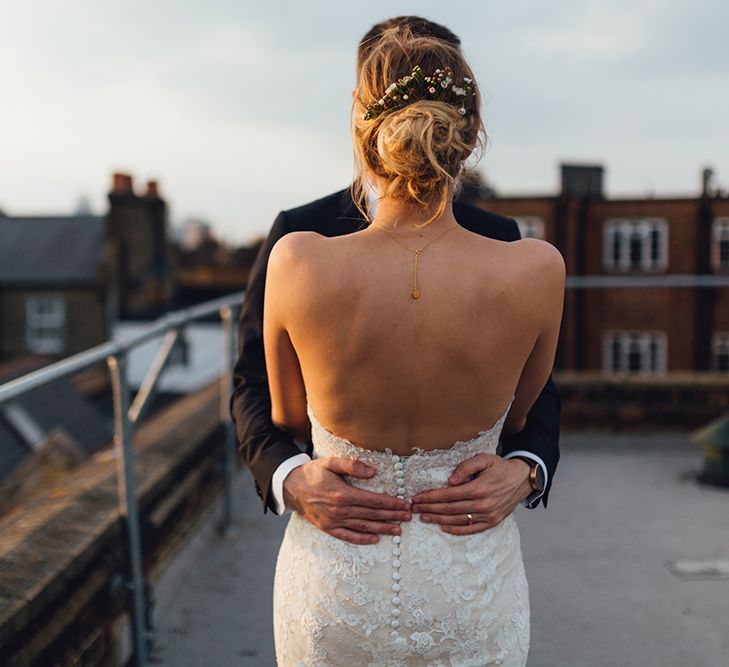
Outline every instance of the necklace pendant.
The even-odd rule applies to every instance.
[[[420,297],[420,293],[418,289],[414,289],[412,293],[412,297],[413,299],[417,299]]]

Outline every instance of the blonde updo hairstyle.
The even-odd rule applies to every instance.
[[[473,73],[459,48],[436,37],[415,35],[407,25],[386,28],[361,62],[352,107],[351,124],[355,162],[353,197],[355,204],[366,220],[371,221],[366,205],[366,177],[368,171],[375,175],[383,189],[379,196],[403,201],[412,212],[433,211],[431,216],[416,228],[423,228],[442,214],[449,200],[460,192],[465,161],[477,147],[482,151],[486,143],[486,132],[480,114],[481,97]],[[461,85],[464,77],[471,78],[475,96],[466,103],[466,113],[462,115],[456,105],[436,100],[417,100],[398,109],[387,110],[369,120],[364,119],[368,104],[382,98],[390,84],[411,73],[418,64],[426,77],[438,70],[451,69],[455,85]]]

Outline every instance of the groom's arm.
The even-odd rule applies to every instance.
[[[527,415],[525,427],[519,432],[501,436],[501,455],[505,458],[519,457],[534,460],[540,464],[545,474],[545,488],[543,493],[535,491],[521,503],[530,509],[538,507],[540,500],[547,508],[548,496],[560,455],[559,444],[559,429],[561,402],[557,389],[550,374],[548,381]]]
[[[278,514],[284,511],[282,487],[283,479],[293,468],[309,460],[309,456],[301,450],[291,434],[274,426],[271,417],[271,401],[266,370],[263,342],[263,314],[264,292],[268,260],[272,248],[279,239],[290,231],[286,214],[282,211],[277,217],[267,238],[260,249],[251,271],[238,325],[238,358],[234,368],[233,381],[233,391],[230,401],[230,412],[235,425],[240,451],[255,480],[256,491],[263,502],[264,513],[269,509]]]

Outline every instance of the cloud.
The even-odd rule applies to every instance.
[[[85,191],[102,211],[112,169],[131,170],[139,179],[158,177],[177,221],[192,213],[209,218],[225,236],[241,241],[267,230],[277,212],[345,186],[353,173],[348,117],[357,41],[372,24],[393,14],[391,3],[377,0],[357,5],[321,0],[305,3],[154,2],[99,3],[88,0],[68,0],[64,4],[29,2],[8,4],[0,31],[0,79],[3,83],[3,119],[0,135],[5,160],[0,163],[0,206],[10,212],[65,210]],[[713,162],[720,182],[729,183],[729,139],[725,130],[729,93],[725,84],[729,52],[722,28],[729,23],[729,6],[712,0],[643,0],[606,2],[567,0],[551,4],[530,0],[442,3],[425,0],[399,3],[396,12],[421,14],[446,24],[459,34],[485,96],[484,112],[491,143],[480,165],[502,192],[556,191],[557,164],[562,158],[605,162],[611,191],[639,193],[651,186],[659,193],[695,192],[702,163]]]

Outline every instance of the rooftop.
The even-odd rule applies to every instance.
[[[0,284],[7,285],[17,284],[30,285],[95,283],[102,254],[105,235],[105,218],[91,215],[74,215],[70,216],[0,216]]]

